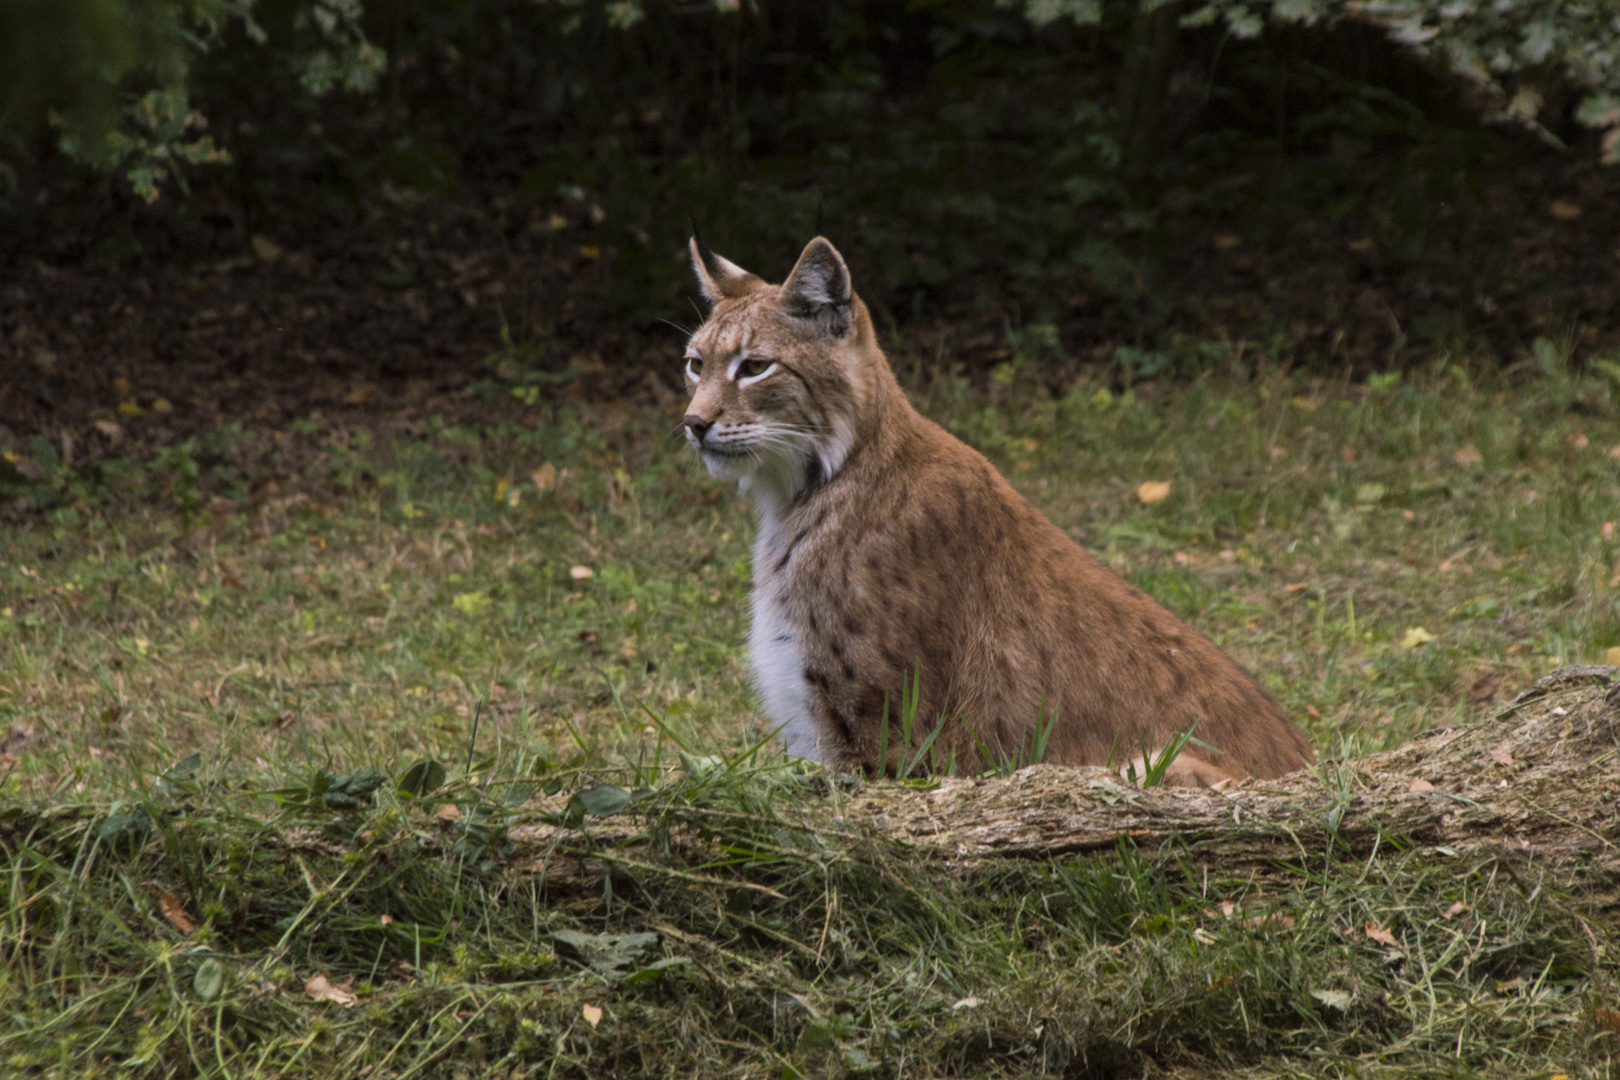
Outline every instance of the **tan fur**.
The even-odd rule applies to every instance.
[[[1041,710],[1057,710],[1044,760],[1057,764],[1119,765],[1196,724],[1195,737],[1217,749],[1187,746],[1168,780],[1188,786],[1283,775],[1313,761],[1311,750],[1269,695],[1213,643],[1097,562],[1013,489],[981,455],[914,411],[880,350],[867,309],[851,289],[843,260],[827,240],[815,239],[783,286],[769,285],[692,242],[695,269],[714,309],[689,342],[687,436],[713,475],[738,479],[755,500],[761,524],[754,552],[754,622],[750,660],[770,719],[783,727],[790,751],[850,770],[893,772],[900,766],[898,715],[903,685],[921,668],[916,745],[945,717],[936,746],[968,776],[984,767],[979,744],[1008,759],[1031,748]],[[888,761],[878,762],[885,699],[891,716]]]

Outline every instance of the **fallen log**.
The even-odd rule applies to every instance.
[[[1498,856],[1544,875],[1590,910],[1620,916],[1620,684],[1614,667],[1563,668],[1540,680],[1488,722],[1427,732],[1395,750],[1221,791],[1132,787],[1107,769],[1032,765],[1005,779],[941,779],[931,791],[892,784],[869,784],[845,806],[843,817],[915,848],[919,854],[958,864],[993,858],[1046,857],[1114,848],[1125,837],[1145,851],[1175,845],[1192,861],[1263,878],[1334,854],[1365,859],[1417,848],[1436,857]]]

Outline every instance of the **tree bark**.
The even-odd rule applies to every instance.
[[[1116,101],[1120,125],[1120,144],[1127,166],[1134,169],[1146,166],[1162,147],[1164,110],[1177,48],[1181,3],[1173,0],[1148,10],[1148,0],[1138,0],[1116,86]]]

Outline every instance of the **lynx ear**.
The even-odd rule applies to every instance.
[[[712,303],[740,297],[763,285],[763,280],[711,251],[699,236],[694,236],[689,243],[695,273],[704,296]]]
[[[793,270],[782,286],[782,304],[793,315],[817,321],[827,333],[840,336],[848,329],[852,289],[849,273],[843,258],[830,242],[818,236],[806,246]]]

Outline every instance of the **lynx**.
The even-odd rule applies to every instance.
[[[1192,728],[1195,738],[1170,765],[1166,783],[1194,786],[1284,775],[1313,761],[1311,750],[1271,697],[1217,646],[1095,560],[1013,489],[984,457],[915,411],[893,374],[840,253],[818,236],[804,250],[784,284],[773,285],[716,255],[695,237],[689,246],[700,288],[713,308],[688,343],[685,374],[692,396],[683,424],[689,444],[713,477],[739,481],[757,509],[749,661],[764,710],[792,754],[879,776],[910,767],[913,756],[897,734],[903,687],[920,687],[911,742],[918,745],[940,725],[928,758],[967,773],[1024,755],[1043,737],[1045,762],[1118,767]]]

